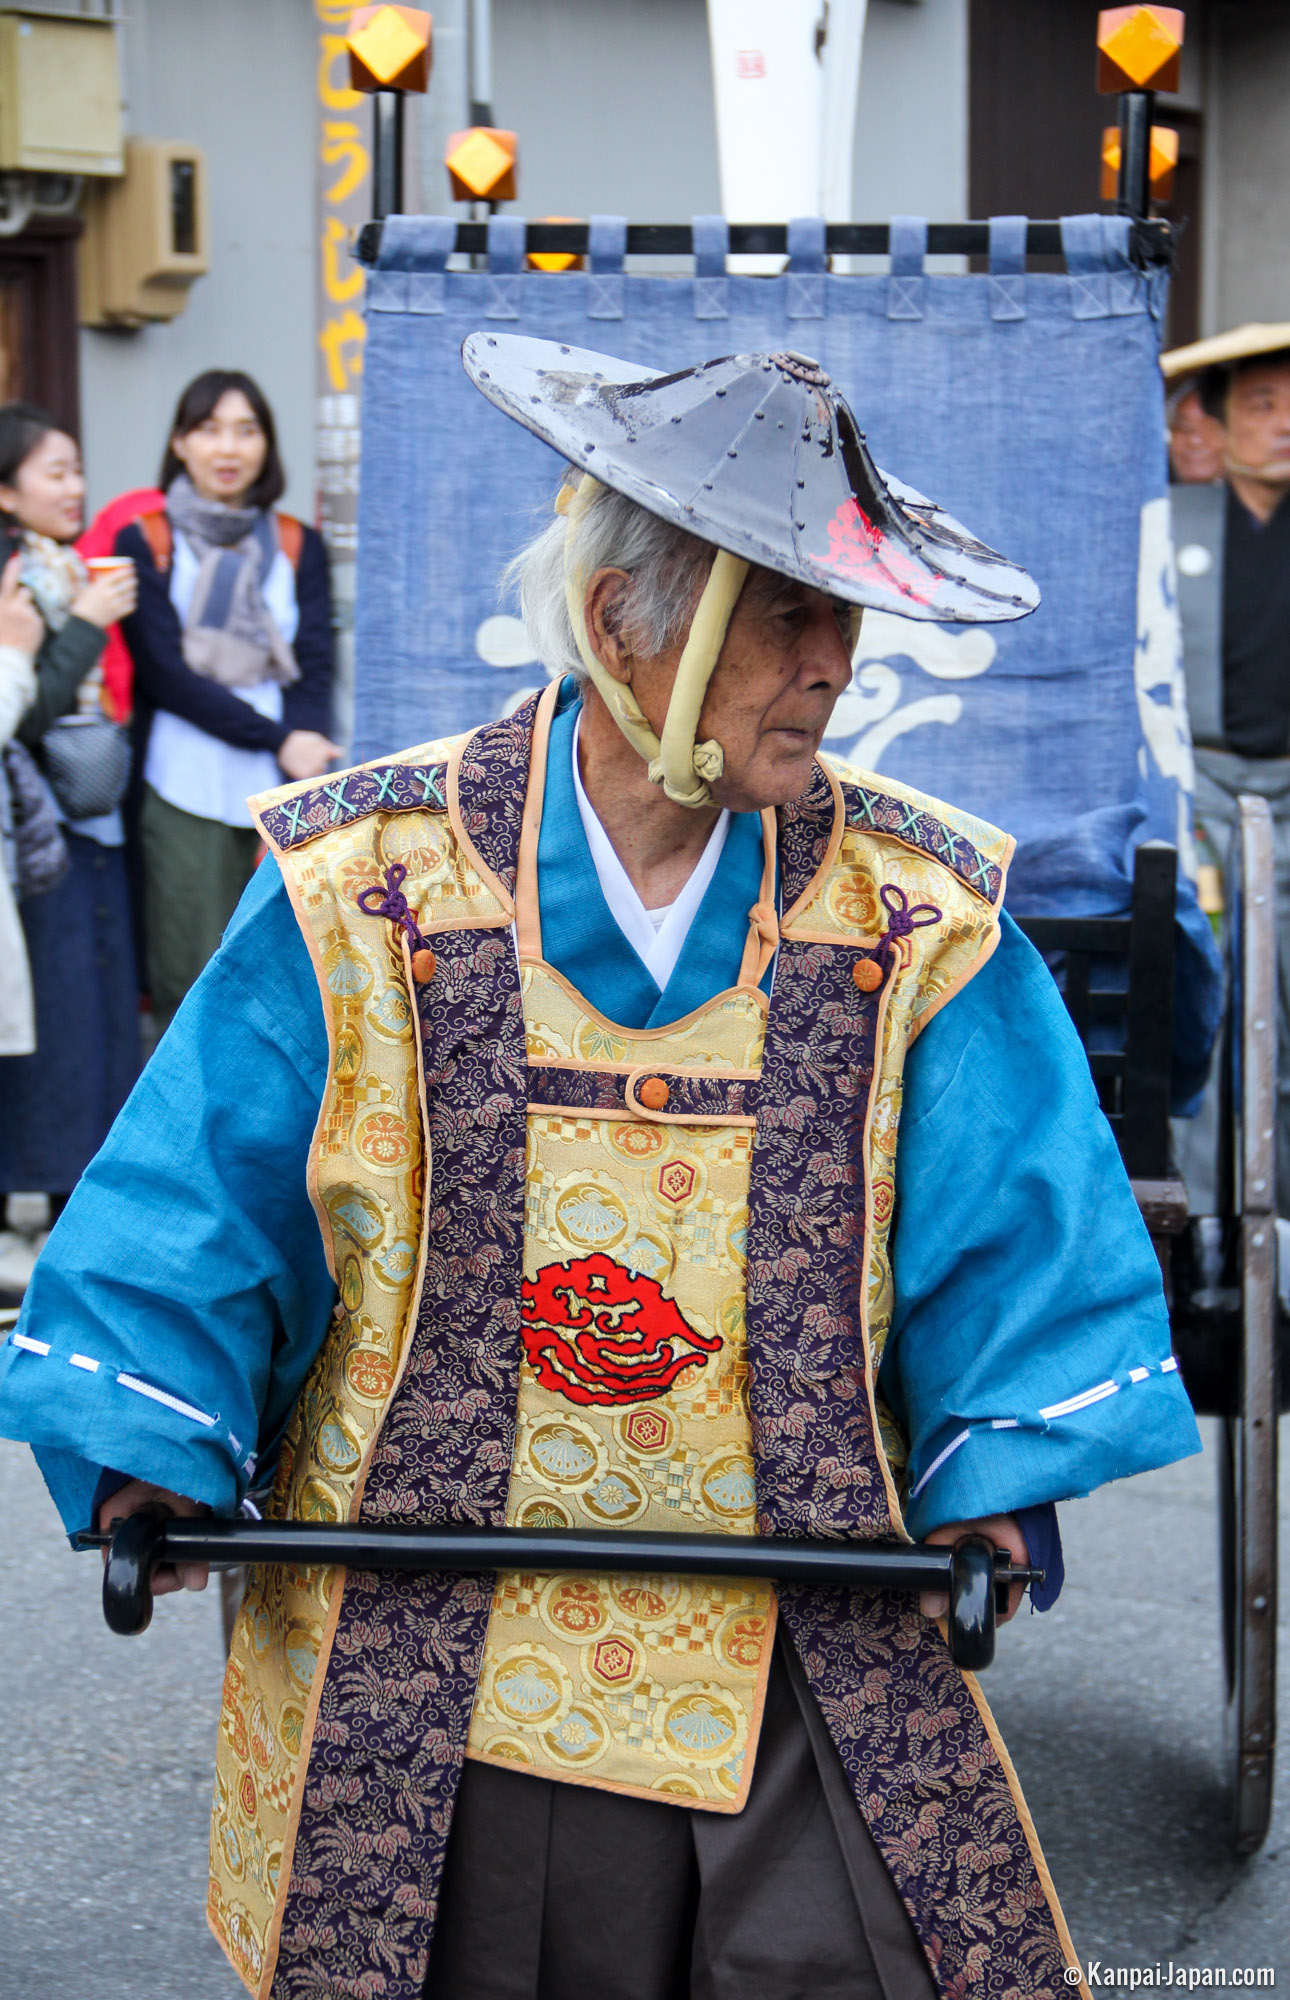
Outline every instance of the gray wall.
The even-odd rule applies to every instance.
[[[705,0],[493,0],[494,116],[520,137],[520,211],[526,215],[624,213],[634,220],[683,220],[721,206]],[[952,220],[967,215],[967,0],[924,0],[920,6],[870,0],[866,25],[855,155],[855,217],[878,220],[896,211]],[[436,162],[425,160],[428,206],[445,207]]]
[[[853,210],[855,220],[882,220],[894,213],[913,214],[945,222],[968,217],[968,0],[924,0],[922,5],[899,4],[897,0],[868,0],[856,133]],[[929,268],[956,268],[956,260],[929,260]]]
[[[719,208],[716,142],[705,4],[700,0],[493,0],[494,113],[499,125],[517,130],[520,143],[519,211],[527,215],[613,213],[639,220],[684,220]]]
[[[1211,334],[1250,320],[1290,321],[1290,21],[1286,0],[1242,0],[1242,4],[1215,6],[1210,10],[1206,102],[1208,264],[1203,332]]]
[[[208,177],[211,272],[193,286],[185,311],[174,322],[133,331],[81,331],[84,442],[92,505],[154,478],[175,400],[184,383],[207,366],[242,366],[259,380],[275,410],[290,483],[286,505],[307,520],[313,517],[315,51],[317,30],[311,0],[129,0],[122,29],[127,129],[135,135],[192,140],[205,150]]]

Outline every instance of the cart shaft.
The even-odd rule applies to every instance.
[[[776,1538],[605,1531],[541,1530],[465,1525],[426,1527],[177,1518],[146,1508],[119,1523],[110,1537],[82,1535],[82,1546],[105,1545],[104,1610],[109,1627],[123,1636],[141,1632],[151,1619],[151,1577],[161,1564],[283,1563],[294,1567],[337,1566],[401,1573],[502,1571],[712,1575],[793,1585],[906,1592],[941,1590],[949,1595],[951,1653],[963,1667],[984,1667],[993,1656],[996,1598],[1013,1584],[1042,1580],[1042,1572],[1014,1566],[981,1537],[969,1537],[954,1547],[921,1544],[794,1541]]]

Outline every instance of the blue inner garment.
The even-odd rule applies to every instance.
[[[572,680],[565,681],[550,732],[545,790],[537,860],[543,955],[598,1012],[617,1025],[636,1030],[663,1027],[683,1018],[737,982],[749,929],[748,912],[760,896],[764,861],[761,819],[757,813],[733,814],[722,853],[666,987],[661,990],[614,919],[601,888],[579,813],[572,772],[573,737],[582,701]],[[761,985],[769,993],[771,973],[769,966]]]

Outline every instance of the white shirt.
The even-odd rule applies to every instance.
[[[723,810],[688,881],[672,905],[648,911],[622,865],[586,795],[579,770],[578,749],[581,718],[580,714],[573,735],[573,781],[580,818],[603,895],[614,919],[661,991],[666,988],[723,851],[730,823],[730,811]]]
[[[171,712],[159,709],[152,719],[145,769],[145,781],[170,804],[192,815],[240,828],[253,825],[246,798],[285,782],[274,753],[234,747]],[[287,645],[293,641],[299,624],[294,572],[288,557],[279,549],[262,589],[267,606]],[[201,565],[184,536],[175,533],[169,596],[183,625]],[[278,682],[268,678],[255,686],[227,690],[273,721],[282,721],[283,689]]]

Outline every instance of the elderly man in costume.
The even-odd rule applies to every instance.
[[[848,671],[855,611],[869,604],[917,619],[1010,620],[1037,603],[1031,580],[874,466],[850,411],[815,364],[793,354],[735,356],[661,378],[599,355],[502,334],[471,337],[464,362],[482,391],[570,461],[552,523],[517,561],[526,618],[553,681],[505,721],[256,802],[270,857],[50,1242],[1,1365],[0,1426],[31,1441],[70,1531],[155,1501],[228,1513],[271,1473],[270,1513],[319,1521],[494,1523],[861,1540],[985,1530],[999,1547],[1057,1565],[1051,1502],[1199,1448],[1172,1358],[1156,1263],[1055,986],[1001,908],[1010,841],[989,826],[887,781],[828,768],[815,756]],[[921,2000],[973,1991],[1055,1998],[1078,1981],[1072,1948],[1012,1770],[975,1681],[953,1665],[934,1605],[890,1594],[659,1575],[410,1576],[253,1569],[226,1672],[213,1816],[209,1920],[251,1992],[266,1996],[664,2000]]]

